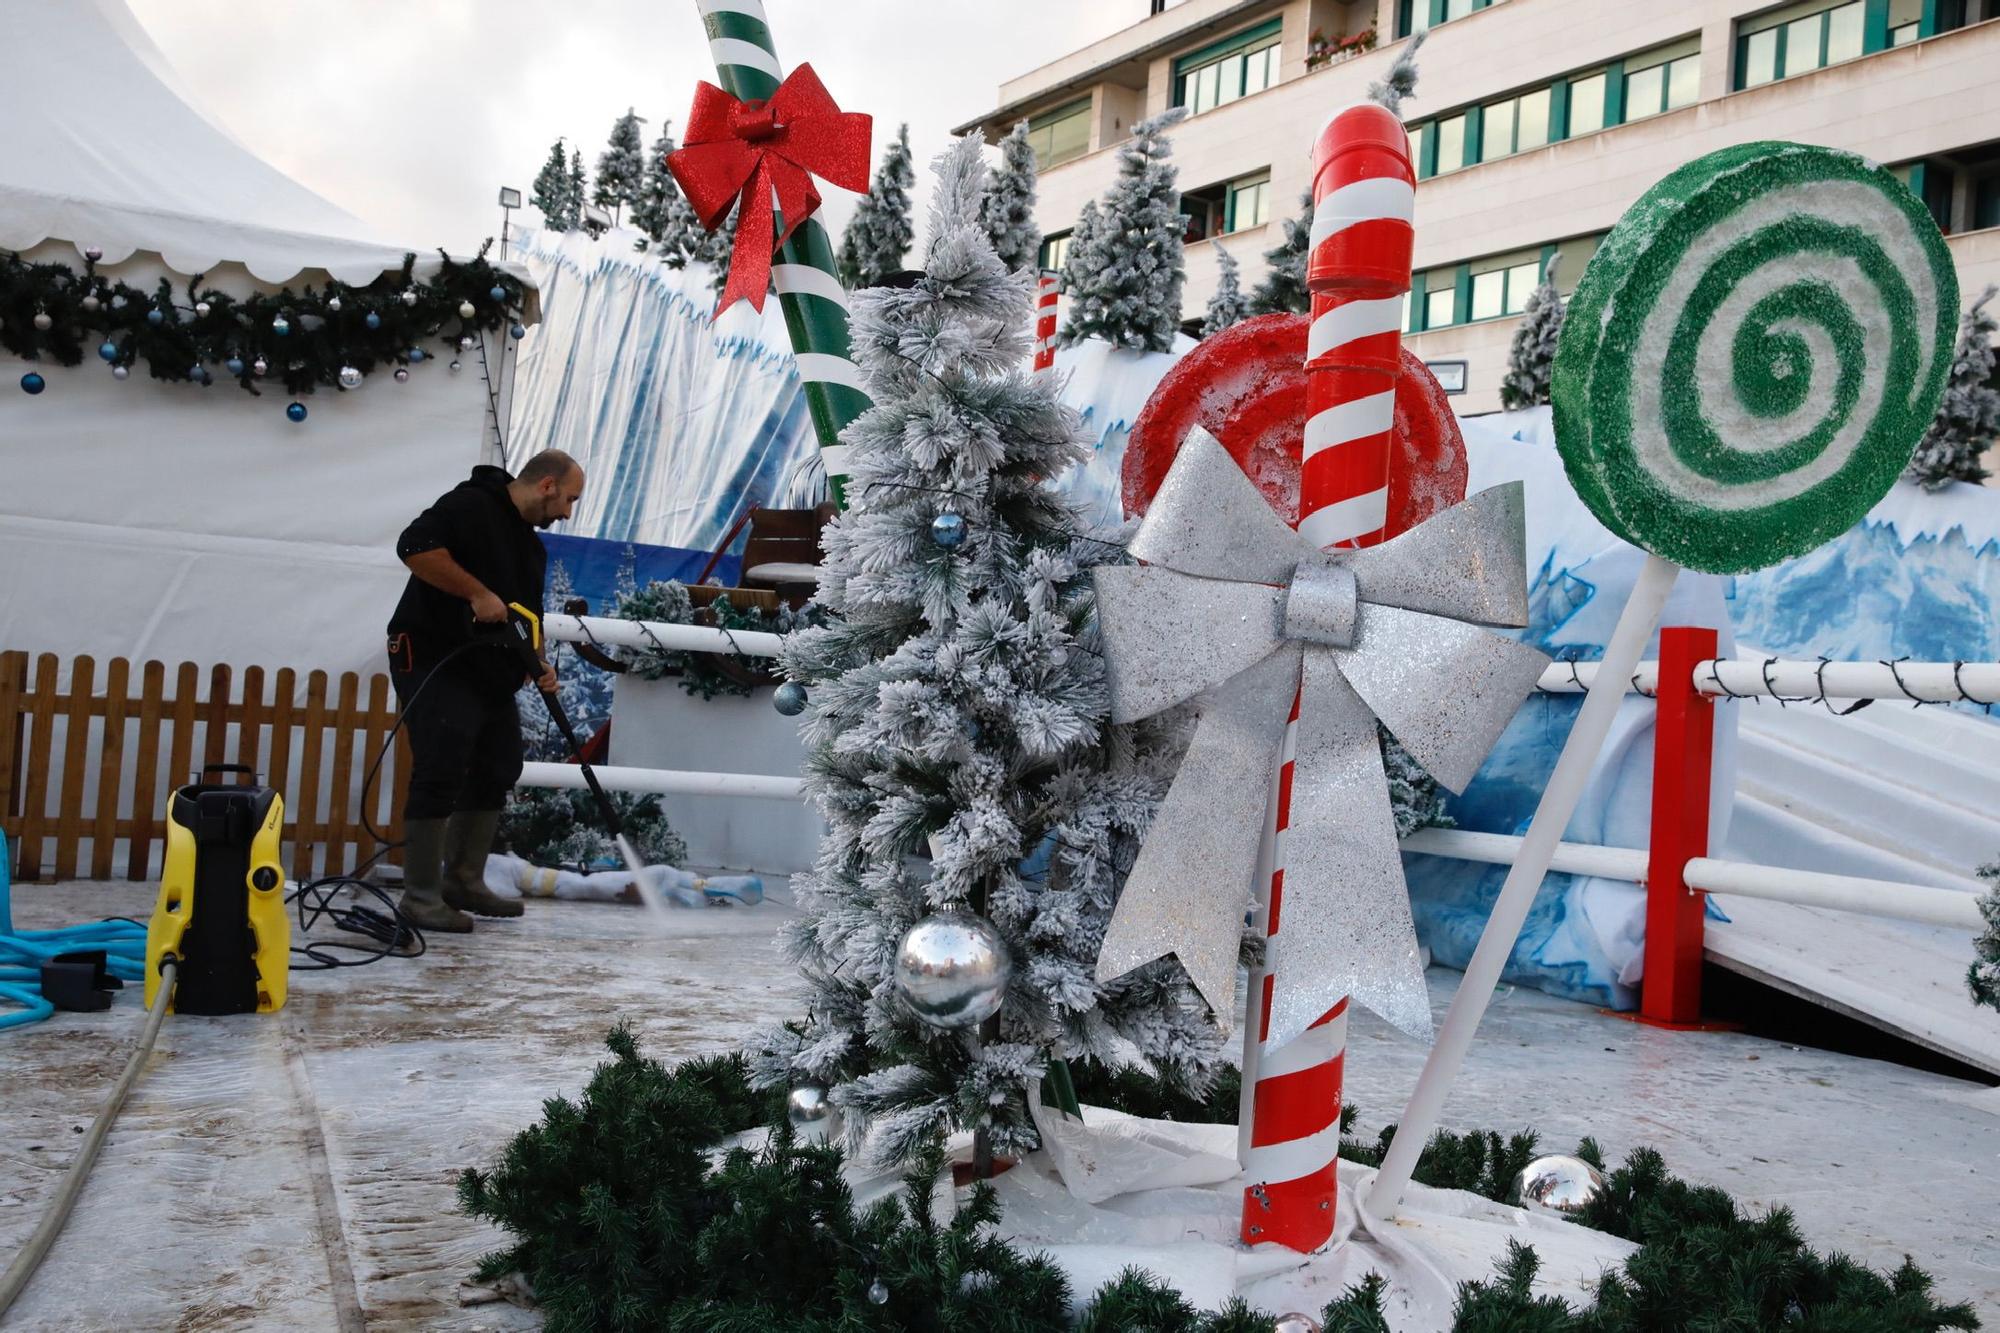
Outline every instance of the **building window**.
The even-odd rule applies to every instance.
[[[1426,289],[1423,312],[1424,329],[1435,329],[1449,326],[1459,322],[1457,298],[1459,270],[1462,266],[1429,271],[1424,278]]]
[[[1483,320],[1518,314],[1524,310],[1529,296],[1539,283],[1541,276],[1541,261],[1538,255],[1514,255],[1476,262],[1470,265],[1471,297],[1470,320]]]
[[[1543,87],[1485,107],[1482,114],[1479,159],[1483,162],[1542,146],[1550,141],[1551,88]]]
[[[1497,0],[1397,0],[1397,16],[1396,33],[1399,38],[1463,17],[1493,4]]]
[[[1975,183],[1973,194],[1971,225],[1974,229],[2000,228],[2000,176],[1990,176]]]
[[[1175,60],[1174,105],[1188,107],[1191,114],[1198,114],[1275,85],[1279,81],[1282,20],[1272,20]]]
[[[1700,53],[1696,52],[1639,68],[1628,68],[1625,78],[1623,121],[1627,123],[1693,104],[1698,98]]]
[[[1846,0],[1842,3],[1811,0],[1739,22],[1735,87],[1742,89],[1796,76],[1884,49],[1890,42],[1890,25],[1882,28],[1879,37],[1871,38],[1867,16],[1871,0]],[[1914,19],[1921,35],[1921,10]]]
[[[1444,174],[1467,165],[1466,115],[1461,114],[1436,122],[1435,129],[1437,148],[1432,174]]]
[[[1567,138],[1600,131],[1605,125],[1608,74],[1600,72],[1569,82]]]
[[[1035,154],[1038,170],[1045,170],[1083,155],[1089,150],[1091,99],[1086,98],[1031,119],[1029,123],[1029,142]]]
[[[1065,231],[1044,236],[1040,248],[1038,260],[1038,268],[1048,270],[1059,271],[1064,267],[1070,248],[1072,233]]]
[[[1922,201],[1941,232],[1948,235],[1953,232],[1953,204],[1958,175],[1950,162],[1939,159],[1925,159],[1888,168],[1900,180]]]
[[[1265,171],[1230,183],[1225,224],[1226,231],[1235,232],[1266,224],[1269,220],[1270,188],[1269,172]]]

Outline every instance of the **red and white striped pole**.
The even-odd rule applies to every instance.
[[[1053,373],[1055,358],[1058,293],[1057,287],[1058,275],[1053,270],[1040,270],[1036,284],[1036,323],[1033,370],[1037,376]]]
[[[1328,120],[1313,144],[1315,206],[1307,275],[1311,306],[1298,530],[1322,548],[1372,546],[1392,536],[1387,503],[1403,298],[1411,286],[1414,179],[1405,130],[1396,116],[1375,103],[1344,108]],[[1264,1049],[1271,1002],[1279,977],[1267,967],[1252,978],[1249,1021],[1245,1025],[1244,1102],[1240,1140],[1245,1172],[1242,1237],[1246,1243],[1277,1243],[1305,1253],[1325,1245],[1333,1229],[1347,1000],[1340,1000],[1301,1037],[1275,1050]],[[1274,800],[1264,914],[1268,949],[1279,937],[1298,709],[1295,699]]]

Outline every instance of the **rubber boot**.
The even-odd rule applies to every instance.
[[[472,918],[448,905],[445,901],[442,876],[443,851],[447,827],[446,818],[405,820],[404,867],[405,890],[398,905],[398,912],[421,932],[467,933],[475,929]]]
[[[520,917],[524,910],[522,900],[499,896],[485,886],[483,872],[500,818],[500,811],[460,811],[451,816],[445,836],[443,866],[443,899],[449,906],[489,917]]]

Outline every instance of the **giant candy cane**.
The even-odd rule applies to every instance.
[[[1298,531],[1323,548],[1372,546],[1394,535],[1388,513],[1389,473],[1403,298],[1411,286],[1414,184],[1406,133],[1396,116],[1375,103],[1345,107],[1328,119],[1312,145],[1314,212],[1307,277],[1311,308]],[[1240,1149],[1246,1171],[1241,1238],[1309,1252],[1328,1241],[1333,1226],[1347,1002],[1343,999],[1302,1036],[1277,1049],[1264,1049],[1273,997],[1281,979],[1273,970],[1253,975],[1245,1047]],[[1282,923],[1285,831],[1288,825],[1298,711],[1295,701],[1267,834],[1269,874],[1259,874],[1267,945],[1275,945]]]

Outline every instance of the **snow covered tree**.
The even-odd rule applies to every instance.
[[[1531,293],[1511,342],[1507,367],[1500,390],[1502,406],[1508,410],[1522,410],[1549,402],[1552,367],[1567,309],[1555,281],[1560,259],[1559,255],[1551,259],[1537,288]]]
[[[1238,323],[1246,317],[1246,309],[1239,278],[1240,268],[1233,256],[1217,241],[1211,241],[1217,256],[1220,274],[1216,291],[1210,299],[1201,333],[1204,338]]]
[[[1176,169],[1169,162],[1172,146],[1164,131],[1184,117],[1186,108],[1176,108],[1134,126],[1133,137],[1118,149],[1118,175],[1104,197],[1093,238],[1089,266],[1076,265],[1067,286],[1071,300],[1069,316],[1058,338],[1067,347],[1092,336],[1135,350],[1169,351],[1179,327],[1185,270],[1183,238],[1189,218],[1180,211]]]
[[[647,236],[645,246],[672,267],[681,267],[699,246],[702,236],[699,223],[666,165],[666,157],[678,148],[668,121],[646,157],[641,185],[632,205],[631,223]]]
[[[693,227],[698,234],[688,258],[709,265],[711,272],[711,287],[719,295],[727,284],[737,227],[737,210],[733,207],[715,232],[703,231],[699,222],[691,219]],[[666,259],[671,267],[681,267],[669,254]]]
[[[1032,270],[1037,265],[1042,237],[1035,222],[1034,209],[1037,191],[1037,163],[1028,139],[1029,123],[1023,119],[1001,143],[1002,166],[991,175],[982,203],[982,215],[990,238],[1000,259],[1012,270]]]
[[[1380,82],[1371,82],[1367,89],[1367,97],[1400,116],[1403,102],[1414,94],[1418,78],[1418,69],[1415,58],[1428,36],[1428,29],[1414,33]]]
[[[611,212],[615,220],[619,219],[621,207],[637,199],[645,173],[642,141],[639,128],[641,120],[631,108],[614,123],[606,150],[599,156],[591,199],[592,203]]]
[[[913,239],[910,192],[914,179],[907,124],[903,124],[884,154],[867,195],[861,200],[844,233],[837,259],[839,277],[851,289],[875,286],[903,269],[905,258]]]
[[[980,1125],[995,1152],[1020,1153],[1037,1145],[1024,1087],[1053,1058],[1128,1064],[1132,1050],[1186,1088],[1208,1086],[1222,1042],[1177,962],[1160,960],[1105,986],[1095,982],[1095,960],[1123,872],[1166,784],[1151,733],[1111,725],[1088,568],[1120,552],[1078,536],[1079,517],[1046,480],[1087,459],[1090,439],[1076,413],[1022,368],[1030,340],[1030,282],[998,260],[980,216],[982,155],[969,138],[939,157],[924,276],[909,287],[863,289],[853,300],[854,347],[873,406],[846,429],[852,506],[826,528],[819,598],[831,620],[787,637],[781,665],[808,687],[806,788],[828,827],[813,869],[793,881],[800,915],[784,936],[811,989],[806,1018],[760,1037],[751,1059],[759,1086],[822,1083],[843,1114],[848,1147],[885,1162],[906,1160],[941,1132]],[[1014,962],[1003,1006],[978,1037],[926,1027],[901,1000],[892,974],[900,937],[919,920],[942,911],[972,911],[992,921]],[[962,540],[947,547],[932,536],[945,513],[963,521]]]
[[[2000,325],[1986,307],[2000,289],[1990,285],[1962,315],[1956,352],[1947,385],[1936,416],[1916,450],[1904,476],[1931,491],[1939,490],[1957,480],[1978,484],[1991,475],[1980,460],[2000,435],[2000,388],[1995,385],[1996,352],[1992,340]]]
[[[570,159],[569,184],[566,201],[568,210],[565,230],[573,230],[581,225],[583,204],[586,192],[586,177],[579,150],[572,150]]]
[[[1106,259],[1099,242],[1100,216],[1098,201],[1092,199],[1086,201],[1071,232],[1069,245],[1059,275],[1059,289],[1066,296],[1072,296],[1078,289],[1095,284]]]
[[[1282,219],[1283,244],[1263,253],[1269,269],[1249,298],[1248,314],[1255,316],[1277,313],[1308,313],[1309,301],[1306,286],[1306,269],[1313,213],[1312,199],[1309,192],[1301,196],[1301,211],[1298,219]]]
[[[1978,902],[1987,929],[1975,942],[1976,961],[1968,971],[1967,981],[1975,1002],[2000,1010],[2000,862],[1980,868],[1979,874],[1990,886]]]
[[[545,226],[552,230],[567,230],[572,226],[569,202],[569,178],[562,140],[558,139],[551,147],[548,159],[534,180],[530,201],[543,215]]]

